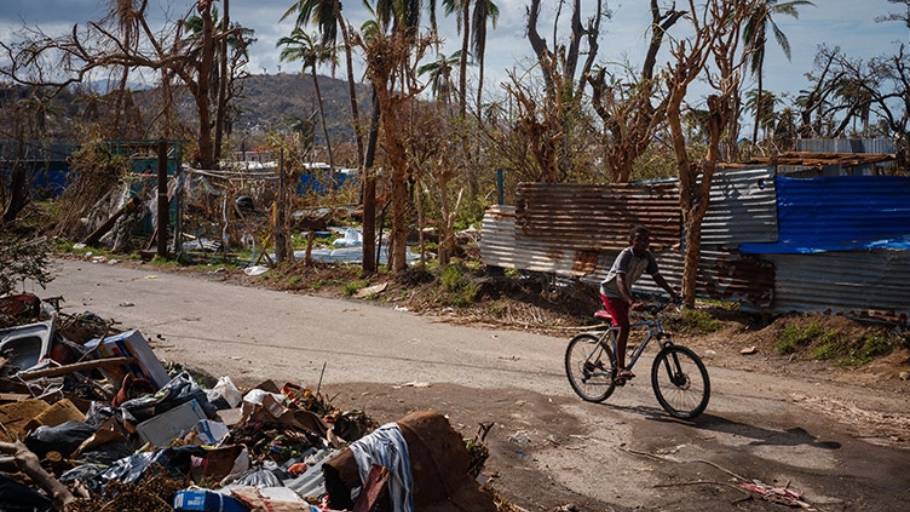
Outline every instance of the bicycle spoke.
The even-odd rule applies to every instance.
[[[678,349],[671,349],[662,354],[655,367],[655,391],[665,407],[674,415],[686,416],[700,409],[707,395],[707,384],[695,359],[688,352]]]

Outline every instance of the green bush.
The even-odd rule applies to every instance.
[[[480,290],[478,285],[465,275],[462,269],[456,265],[450,265],[442,269],[440,276],[440,282],[444,291],[447,295],[446,302],[453,306],[460,307],[465,307],[475,302]]]
[[[783,355],[788,355],[794,353],[801,348],[809,345],[814,340],[826,336],[836,335],[836,333],[826,333],[824,328],[820,323],[813,321],[804,325],[800,325],[793,323],[786,325],[782,331],[776,344],[776,348],[779,353]]]
[[[365,280],[355,280],[349,282],[344,285],[343,291],[344,295],[349,297],[354,295],[361,289],[366,287],[370,284]]]

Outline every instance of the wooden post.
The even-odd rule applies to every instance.
[[[378,257],[374,257],[376,249],[376,177],[373,168],[377,144],[379,125],[381,113],[375,88],[372,89],[372,108],[371,125],[364,163],[361,173],[361,177],[363,181],[363,236],[362,269],[364,274],[373,274],[377,269]]]
[[[284,149],[281,147],[279,155],[278,175],[279,189],[276,199],[277,207],[275,227],[274,233],[276,252],[276,261],[279,263],[284,262],[288,254],[287,246],[288,242],[285,229],[286,225],[286,206],[287,200],[286,195],[286,176],[284,158]]]
[[[176,213],[175,226],[174,245],[175,253],[179,259],[182,258],[183,251],[182,247],[183,211],[183,192],[184,188],[180,186],[182,176],[183,178],[181,148],[178,143],[175,147],[175,160],[176,164],[175,179],[178,187],[175,193],[174,199],[176,203]]]
[[[166,141],[160,141],[158,147],[158,183],[157,204],[158,208],[157,223],[157,255],[162,258],[167,258],[168,240],[168,230],[169,216],[167,186],[167,157],[168,145]]]

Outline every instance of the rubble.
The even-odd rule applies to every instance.
[[[20,322],[0,332],[0,509],[53,510],[255,511],[324,512],[347,510],[449,510],[496,511],[495,499],[476,482],[488,454],[482,437],[463,440],[443,415],[425,410],[380,427],[361,410],[339,410],[317,390],[291,383],[280,386],[269,380],[249,389],[239,389],[228,376],[198,380],[178,365],[163,365],[139,330],[118,331],[94,314],[69,315],[60,312],[58,304],[27,296],[0,297],[0,307],[8,319]],[[423,388],[430,384],[414,382],[404,385]]]

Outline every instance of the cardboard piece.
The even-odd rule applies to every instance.
[[[143,442],[148,442],[157,447],[166,447],[175,439],[184,435],[193,429],[202,420],[207,419],[205,412],[195,399],[174,408],[145,421],[136,426],[136,430]]]
[[[34,418],[35,427],[42,425],[47,426],[56,426],[69,421],[84,422],[85,418],[84,414],[68,399],[62,399],[47,408]]]
[[[0,423],[3,427],[0,431],[0,440],[7,442],[11,442],[25,437],[28,431],[28,425],[37,417],[51,407],[43,400],[33,400],[29,399],[2,405],[0,405]]]
[[[144,378],[159,388],[167,384],[170,380],[165,369],[154,353],[141,333],[135,330],[131,330],[120,334],[102,339],[96,339],[87,343],[85,347],[91,350],[95,350],[98,358],[123,357],[132,357],[136,359],[135,363],[115,368],[107,368],[100,370],[110,382],[118,389],[121,385],[126,374],[130,373]]]

